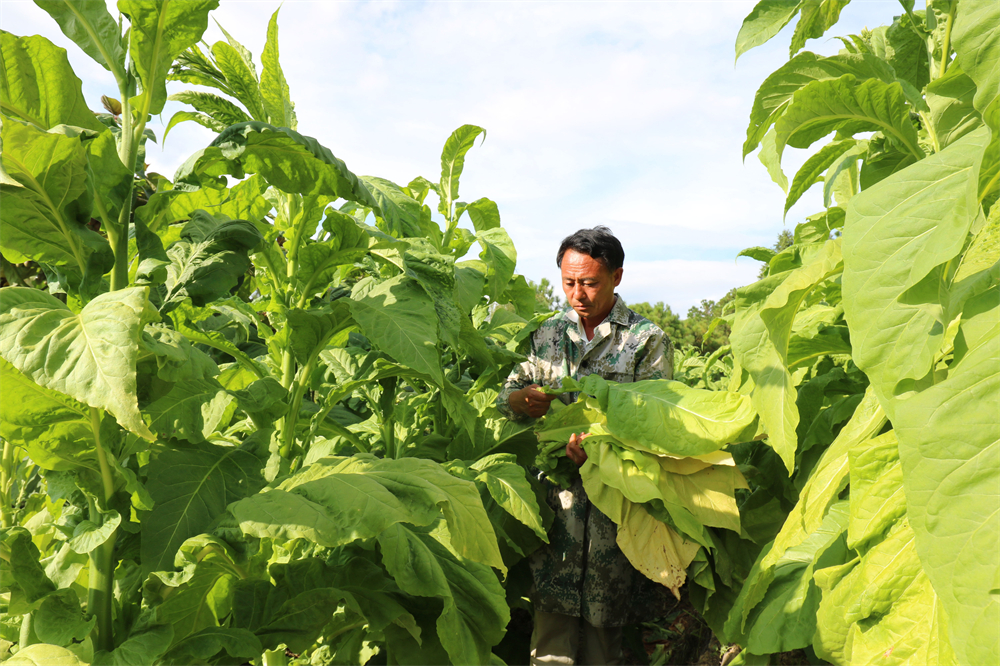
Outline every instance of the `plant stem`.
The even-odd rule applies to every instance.
[[[2,512],[2,527],[7,528],[12,526],[12,517],[13,513],[10,495],[10,489],[12,485],[13,455],[13,446],[8,440],[3,439],[3,451],[2,464],[0,464],[0,499],[3,503],[0,509]]]
[[[949,8],[943,45],[939,72],[937,77],[939,78],[945,75],[949,57],[951,33],[956,12],[957,4],[956,0],[952,0],[949,4]]]
[[[88,610],[97,617],[97,639],[95,645],[97,649],[110,651],[114,649],[112,614],[114,575],[114,548],[117,537],[117,529],[106,541],[91,552],[89,558]],[[105,507],[109,504],[114,492],[114,481],[111,468],[100,440],[100,409],[90,408],[91,423],[101,472]],[[99,524],[102,518],[96,503],[91,499],[89,509],[91,521]]]

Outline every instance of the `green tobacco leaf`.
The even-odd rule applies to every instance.
[[[290,94],[289,87],[282,70],[279,59],[278,22],[279,7],[272,15],[268,25],[267,38],[261,58],[263,66],[260,81],[260,91],[264,107],[272,124],[293,129],[297,128],[297,120]]]
[[[289,478],[271,490],[235,503],[230,509],[245,533],[255,536],[282,539],[304,537],[327,547],[338,547],[360,539],[375,537],[394,524],[404,522],[419,526],[433,524],[443,513],[451,528],[453,546],[463,557],[504,569],[489,522],[474,484],[451,476],[439,465],[431,461],[413,458],[380,460],[364,454],[350,458],[325,457]]]
[[[860,141],[838,157],[829,168],[824,178],[823,199],[824,206],[829,208],[834,205],[834,200],[838,206],[845,206],[847,202],[859,189],[859,178],[858,161],[866,157],[869,150],[869,141]]]
[[[713,452],[734,441],[756,419],[748,397],[725,391],[713,391],[691,388],[679,382],[664,380],[654,380],[618,384],[603,380],[597,375],[589,375],[584,379],[582,390],[596,397],[606,415],[608,432],[625,442],[638,445],[653,452],[681,457],[702,455]]]
[[[193,191],[171,190],[155,193],[146,205],[138,208],[135,214],[136,218],[144,222],[150,230],[162,236],[171,223],[189,219],[196,210],[203,210],[219,218],[238,220],[260,221],[271,206],[261,195],[267,190],[267,184],[261,176],[254,175],[231,188],[216,189],[204,188]]]
[[[184,2],[177,0],[119,0],[118,9],[129,18],[129,53],[143,91],[132,100],[132,105],[143,118],[147,114],[160,114],[167,98],[166,85],[168,71],[176,56],[200,40],[207,26],[209,12],[218,7],[218,0],[188,0]]]
[[[172,625],[173,629],[173,639],[171,647],[181,644],[186,638],[204,630],[218,627],[232,611],[231,588],[239,576],[227,557],[216,553],[207,553],[204,560],[188,564],[184,571],[175,573],[157,572],[150,574],[143,584],[143,601],[152,609],[151,623]]]
[[[797,225],[794,232],[793,243],[798,244],[825,242],[830,239],[832,231],[843,227],[845,219],[845,211],[839,207],[833,207],[824,212],[807,217],[806,221]]]
[[[287,193],[339,197],[377,209],[377,203],[363,183],[338,159],[315,139],[304,136],[292,130],[254,121],[231,126],[216,138],[209,147],[196,153],[175,174],[175,183],[197,188],[204,180],[225,184],[219,177],[226,174],[242,179],[248,173],[258,173],[271,185]]]
[[[398,238],[421,236],[420,227],[421,205],[407,195],[394,183],[385,179],[371,176],[362,176],[358,178],[371,193],[381,211],[379,228],[386,233]]]
[[[287,402],[289,392],[275,379],[271,377],[264,377],[253,382],[243,389],[228,392],[236,398],[241,409],[260,421],[265,422],[271,422],[283,416],[288,410],[289,406]]]
[[[221,627],[209,627],[190,635],[175,645],[156,662],[160,664],[183,666],[189,664],[206,662],[224,651],[233,659],[244,660],[259,658],[263,650],[260,642],[255,635],[244,629]]]
[[[64,647],[42,643],[38,643],[22,648],[5,662],[11,666],[87,666],[75,653]]]
[[[8,589],[16,585],[23,594],[24,600],[31,605],[56,591],[56,587],[46,574],[40,562],[41,554],[33,542],[31,533],[23,527],[16,526],[11,528],[3,528],[0,532],[0,543],[9,555],[9,560],[5,558],[3,570],[3,587]]]
[[[843,8],[850,0],[802,0],[799,7],[801,15],[794,31],[790,47],[790,58],[803,48],[807,39],[816,39],[822,37],[828,29],[836,23]]]
[[[762,568],[766,569],[774,566],[784,555],[787,550],[801,543],[821,525],[830,508],[847,484],[849,475],[849,454],[851,450],[875,436],[886,422],[886,416],[873,392],[869,389],[850,420],[842,429],[835,440],[820,458],[802,489],[798,500],[775,539],[772,548],[761,560]]]
[[[848,526],[848,546],[857,550],[859,546],[871,540],[880,539],[886,534],[896,521],[906,515],[906,499],[904,494],[902,472],[898,452],[898,442],[895,431],[890,431],[851,450],[849,456],[851,496],[850,501],[850,520]]]
[[[228,126],[206,114],[186,111],[178,111],[171,117],[164,130],[163,139],[165,141],[170,132],[175,126],[187,121],[193,121],[202,126],[216,133],[221,133]]]
[[[807,148],[815,141],[835,131],[845,135],[851,135],[859,132],[880,131],[918,158],[923,157],[916,130],[909,116],[909,109],[899,83],[888,84],[876,79],[867,79],[859,83],[854,75],[846,74],[838,79],[814,81],[796,91],[790,104],[775,124],[777,150],[780,157],[786,144],[798,148]]]
[[[342,332],[355,324],[350,315],[348,303],[336,300],[332,305],[311,310],[293,309],[286,312],[286,327],[274,337],[275,345],[288,344],[299,364],[305,364],[328,344],[332,336]]]
[[[32,628],[41,642],[57,645],[68,645],[75,641],[83,641],[96,624],[96,617],[92,616],[87,620],[81,607],[76,592],[70,589],[62,589],[46,597],[33,615]]]
[[[973,99],[978,87],[961,69],[958,65],[954,64],[943,77],[934,80],[926,87],[926,101],[929,108],[931,121],[938,143],[938,149],[943,149],[971,131],[982,125],[982,118],[973,106]]]
[[[250,267],[249,253],[261,243],[262,236],[253,223],[242,220],[219,220],[201,210],[194,212],[181,231],[180,238],[166,252],[172,263],[167,266],[166,292],[161,310],[169,311],[189,297],[196,306],[202,306],[228,294]]]
[[[465,155],[473,146],[476,138],[481,134],[485,134],[485,129],[472,125],[463,125],[450,135],[443,148],[441,159],[441,175],[438,193],[440,195],[439,210],[446,219],[451,220],[452,207],[459,195],[459,180],[464,168]]]
[[[997,567],[984,554],[1000,537],[1000,527],[995,519],[1000,510],[996,489],[1000,483],[1000,469],[995,462],[1000,451],[1000,425],[994,416],[1000,408],[1000,308],[993,290],[991,307],[979,316],[990,322],[988,332],[970,345],[962,358],[949,369],[947,379],[896,404],[893,419],[898,434],[909,520],[915,534],[917,553],[949,617],[951,641],[961,663],[989,663],[1000,658],[1000,647],[995,634],[985,629],[1000,624],[1000,611],[995,594],[1000,585]]]
[[[438,637],[453,663],[488,663],[493,645],[498,644],[511,617],[504,598],[504,592],[496,576],[486,565],[458,558],[432,534],[397,523],[382,532],[378,538],[385,567],[403,591],[416,596],[441,598],[445,605],[437,621]]]
[[[891,419],[898,382],[906,378],[920,379],[930,370],[943,337],[943,329],[958,311],[944,318],[941,288],[947,293],[947,287],[938,281],[924,302],[901,298],[905,292],[927,278],[935,267],[955,257],[963,247],[978,206],[969,200],[971,174],[986,142],[986,128],[980,128],[944,150],[884,180],[851,199],[844,231],[844,255],[843,300],[847,321],[850,326],[854,360],[869,377]]]
[[[404,252],[404,273],[418,282],[427,294],[432,298],[439,325],[439,332],[443,341],[452,346],[458,346],[462,325],[462,314],[456,302],[455,293],[454,259],[450,256],[410,249]]]
[[[44,388],[33,382],[6,361],[0,358],[0,379],[6,399],[0,402],[0,436],[14,445],[23,447],[33,462],[46,470],[67,471],[82,466],[100,472],[94,447],[90,408],[64,394]]]
[[[895,81],[894,73],[881,58],[868,54],[842,54],[825,58],[810,52],[804,52],[797,55],[765,79],[756,93],[743,150],[744,157],[754,150],[764,139],[769,129],[783,113],[792,100],[794,93],[814,81],[840,78],[845,74],[852,74],[860,80],[874,78],[889,84]]]
[[[219,41],[213,44],[211,50],[216,64],[223,75],[234,96],[247,108],[253,120],[266,121],[266,116],[256,71],[248,50],[229,36],[229,43]]]
[[[173,640],[174,631],[170,625],[154,625],[139,631],[133,631],[128,638],[111,652],[105,652],[97,651],[91,666],[131,666],[135,664],[153,664],[168,649]]]
[[[485,264],[480,261],[457,262],[455,270],[456,290],[456,298],[462,311],[468,313],[482,300],[486,283],[486,274],[488,270]]]
[[[769,263],[776,253],[773,249],[758,246],[744,249],[736,255],[737,257],[746,256],[765,263]]]
[[[742,54],[755,47],[765,43],[777,34],[797,14],[802,3],[800,0],[761,0],[744,20],[737,36],[735,48],[737,61]]]
[[[499,210],[496,203],[487,198],[481,198],[467,205],[465,209],[472,221],[476,232],[481,232],[500,227],[501,226]]]
[[[20,186],[5,183],[0,186],[5,204],[0,209],[0,248],[9,260],[20,262],[30,260],[71,270],[79,276],[89,275],[94,281],[111,268],[114,260],[110,246],[105,238],[86,227],[90,219],[92,201],[87,186],[87,152],[80,139],[42,131],[11,121],[5,121],[2,128],[3,168]]]
[[[437,341],[436,318],[433,302],[416,281],[402,275],[377,284],[369,278],[359,281],[353,290],[350,305],[354,318],[368,337],[382,350],[399,362],[433,378],[439,383],[443,382],[440,360],[436,345]]]
[[[194,443],[205,441],[220,425],[221,420],[233,401],[233,397],[215,380],[208,379],[177,382],[166,395],[149,405],[144,411],[150,418],[150,429],[161,439],[178,438]]]
[[[493,500],[508,513],[522,523],[530,528],[544,541],[548,541],[546,530],[543,524],[534,490],[526,477],[524,468],[517,464],[513,454],[493,454],[482,458],[471,465],[477,481],[483,483]]]
[[[816,633],[813,644],[820,657],[833,663],[938,664],[950,666],[968,662],[957,660],[948,639],[949,620],[922,567],[914,546],[914,534],[904,519],[858,560],[817,572],[816,580],[824,592],[816,619]]]
[[[506,289],[508,283],[513,276],[517,257],[516,249],[507,232],[501,227],[476,233],[476,238],[482,249],[479,256],[488,268],[486,293],[492,300],[497,301]]]
[[[70,66],[65,49],[59,48],[42,36],[18,37],[5,32],[0,35],[3,68],[0,74],[0,109],[7,115],[20,118],[42,130],[48,130],[58,125],[63,124],[99,131],[106,130],[87,106],[82,93],[82,83]],[[4,135],[4,150],[7,151],[7,137]],[[5,126],[18,123],[5,120]]]
[[[954,23],[953,44],[958,62],[977,87],[973,104],[995,135],[1000,129],[1000,26],[1000,7],[989,0],[972,0],[960,6]]]
[[[775,142],[775,134],[772,128],[766,133],[761,141],[761,149],[758,155],[759,161],[766,167],[771,178],[781,189],[787,193],[788,189],[788,182],[787,177],[782,170]]]
[[[205,114],[224,127],[243,122],[249,121],[250,117],[240,108],[228,100],[212,93],[193,91],[183,91],[172,95],[167,99],[192,106],[199,112]]]
[[[101,197],[109,216],[114,219],[125,204],[128,197],[134,176],[131,170],[125,167],[117,153],[117,142],[113,133],[109,131],[101,133],[97,138],[85,143],[88,155],[88,173],[93,194]],[[100,215],[98,206],[94,216]]]
[[[73,41],[90,57],[115,75],[116,81],[125,82],[125,52],[122,46],[121,28],[108,11],[106,2],[102,0],[35,0],[35,4],[48,13],[59,25],[63,33]]]
[[[10,287],[3,290],[0,302],[0,355],[35,382],[47,388],[66,394],[91,406],[108,410],[123,427],[145,438],[154,439],[139,414],[136,393],[136,364],[139,336],[148,305],[145,288],[131,288],[100,295],[87,304],[79,314],[75,314],[59,300],[41,291],[27,288]]]
[[[88,519],[78,523],[74,529],[72,538],[68,542],[69,547],[78,554],[88,554],[106,542],[116,531],[121,522],[121,517],[119,513],[112,509],[106,511],[99,508],[100,522],[94,522]]]
[[[858,143],[852,139],[831,142],[809,157],[803,165],[795,175],[784,205],[784,211],[786,215],[789,210],[813,184],[823,181],[823,173],[846,152]]]
[[[265,484],[261,474],[261,462],[252,454],[239,448],[203,443],[191,446],[155,449],[149,461],[147,489],[155,502],[154,508],[142,521],[142,565],[145,571],[168,571],[173,569],[175,552],[184,541],[205,531],[229,504],[256,493]]]
[[[736,320],[730,338],[735,356],[754,380],[756,387],[750,398],[768,434],[767,442],[781,457],[791,474],[797,446],[796,429],[799,417],[793,379],[788,369],[791,332],[795,317],[805,299],[814,288],[839,270],[842,261],[839,241],[833,240],[825,243],[811,262],[780,276],[784,277],[760,304],[745,304],[748,296],[755,290],[753,286],[738,291]]]

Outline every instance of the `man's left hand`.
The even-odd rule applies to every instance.
[[[585,433],[578,434],[572,434],[566,447],[566,454],[571,460],[579,466],[582,466],[586,461],[588,457],[581,445],[582,441],[589,435]]]

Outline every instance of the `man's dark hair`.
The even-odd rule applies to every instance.
[[[557,267],[561,267],[562,258],[567,250],[572,250],[589,256],[603,263],[611,273],[623,266],[624,258],[624,251],[621,244],[608,227],[604,226],[598,226],[591,229],[582,229],[567,237],[562,241],[557,254]]]

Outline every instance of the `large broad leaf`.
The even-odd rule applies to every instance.
[[[816,617],[816,630],[813,646],[820,657],[833,663],[868,664],[937,664],[948,666],[964,663],[991,663],[957,660],[948,637],[948,631],[955,623],[947,615],[917,557],[913,532],[904,519],[858,560],[818,571],[815,579],[824,592]],[[960,633],[968,638],[972,631],[967,629]]]
[[[945,75],[929,83],[926,90],[926,101],[930,111],[931,122],[936,136],[939,150],[948,146],[966,134],[982,125],[982,120],[979,114],[973,107],[973,98],[977,91],[977,85],[956,64],[951,67]]]
[[[77,44],[86,54],[115,75],[116,81],[125,82],[125,52],[122,46],[121,28],[108,11],[106,2],[102,0],[35,0],[35,4],[48,13],[59,25],[63,33]]]
[[[948,324],[960,310],[961,303],[947,303],[949,287],[931,272],[960,253],[979,208],[969,185],[973,169],[986,143],[987,128],[980,128],[944,150],[888,178],[851,199],[844,231],[844,252],[843,303],[850,328],[854,360],[868,376],[891,419],[897,386],[904,378],[921,379],[930,371]],[[922,281],[926,289],[918,298],[902,298],[905,293]]]
[[[975,83],[977,87],[973,104],[994,134],[1000,130],[1000,75],[1000,7],[990,0],[969,0],[960,7],[954,24],[953,43],[957,59],[962,68]]]
[[[195,211],[190,220],[182,229],[180,239],[166,251],[171,263],[167,268],[166,292],[163,309],[170,310],[189,297],[196,306],[202,306],[229,293],[250,266],[249,253],[263,240],[254,223],[242,220],[219,220],[203,211]]]
[[[838,79],[813,81],[794,93],[791,103],[775,124],[777,150],[780,157],[786,145],[804,149],[815,141],[835,131],[848,135],[860,132],[880,131],[905,150],[919,158],[923,156],[916,130],[909,116],[909,109],[901,86],[897,83],[888,84],[876,79],[868,79],[859,83],[853,74],[846,74]]]
[[[343,162],[313,138],[304,136],[292,130],[254,121],[231,126],[216,138],[209,147],[193,155],[178,171],[175,177],[176,183],[196,188],[202,185],[202,179],[209,179],[227,174],[241,179],[248,173],[258,173],[270,184],[284,192],[345,198],[375,209],[379,206],[367,189]],[[215,181],[224,185],[224,178]]]
[[[133,630],[127,639],[110,652],[97,651],[91,666],[128,666],[139,663],[156,663],[157,658],[167,650],[172,642],[174,633],[172,627],[168,625],[154,625],[138,630]]]
[[[19,37],[5,32],[0,35],[0,48],[2,52],[2,65],[0,71],[0,109],[7,115],[20,118],[43,130],[63,124],[100,131],[105,129],[86,105],[82,92],[82,83],[72,70],[65,51],[41,36]],[[4,136],[4,151],[8,139]]]
[[[423,526],[433,524],[443,514],[449,525],[454,548],[464,557],[504,570],[493,532],[474,483],[453,477],[437,463],[421,459],[380,460],[365,454],[350,458],[322,458],[268,491],[235,503],[230,508],[244,532],[254,536],[284,539],[303,537],[326,547],[341,546],[356,540],[375,537],[393,525],[402,522]]]
[[[418,282],[433,300],[439,324],[439,332],[442,339],[449,345],[458,347],[463,315],[456,301],[455,292],[456,287],[454,261],[451,256],[411,249],[404,252],[404,273]]]
[[[488,268],[487,279],[487,294],[492,300],[497,301],[505,290],[509,281],[513,277],[517,256],[516,249],[507,232],[502,227],[499,227],[476,233],[476,239],[482,248],[480,257]]]
[[[438,340],[434,303],[417,282],[405,276],[401,275],[378,284],[368,277],[358,283],[353,289],[350,305],[352,314],[367,336],[382,350],[399,362],[433,378],[439,383],[443,383],[439,354],[436,345]]]
[[[851,74],[860,79],[875,78],[888,84],[895,80],[893,71],[882,59],[870,54],[842,54],[825,58],[810,52],[805,52],[796,56],[765,79],[757,91],[751,112],[746,141],[743,150],[744,157],[753,151],[764,138],[769,129],[783,113],[797,91],[813,81],[839,78],[845,74]]]
[[[421,207],[419,203],[407,195],[394,183],[385,179],[372,176],[362,176],[359,178],[372,194],[382,214],[378,218],[379,226],[385,233],[401,238],[421,235],[420,226]]]
[[[807,39],[814,39],[822,37],[825,32],[837,22],[842,9],[850,0],[803,0],[800,5],[800,17],[792,37],[790,48],[790,56],[794,56],[804,46]]]
[[[950,620],[951,641],[962,663],[991,663],[1000,659],[1000,644],[992,628],[1000,625],[1000,605],[997,601],[1000,578],[995,562],[986,554],[1000,538],[1000,464],[1000,424],[995,416],[1000,410],[1000,309],[993,289],[992,306],[978,315],[984,331],[948,372],[947,379],[896,404],[893,422],[898,432],[909,520],[915,534],[917,552]]]
[[[502,588],[496,576],[487,566],[458,557],[435,538],[436,534],[395,523],[378,536],[385,567],[403,591],[416,596],[441,598],[445,605],[437,621],[438,637],[454,664],[488,663],[492,648],[500,641],[510,617]],[[453,528],[451,532],[453,540],[456,534]]]
[[[174,567],[174,556],[181,544],[191,537],[202,533],[223,513],[229,504],[255,493],[265,484],[260,472],[262,462],[249,452],[239,448],[202,443],[194,446],[163,447],[154,451],[149,461],[147,489],[155,502],[154,509],[142,520],[142,565],[145,571],[170,570]]]
[[[160,113],[167,98],[166,85],[168,71],[176,56],[199,41],[207,27],[208,13],[218,7],[218,0],[119,0],[118,9],[129,18],[129,53],[143,91],[132,100],[132,105],[142,116]]]
[[[261,176],[255,175],[232,187],[220,189],[204,188],[192,191],[170,190],[156,193],[151,197],[146,205],[138,208],[135,214],[151,231],[163,235],[168,226],[175,222],[189,219],[195,210],[203,210],[214,216],[223,218],[260,221],[272,206],[262,196],[267,189],[267,184]]]
[[[148,303],[145,288],[130,288],[98,296],[76,314],[54,297],[35,289],[9,287],[0,292],[0,355],[35,382],[47,388],[66,394],[91,406],[108,410],[126,429],[151,440],[153,436],[142,420],[138,409],[136,393],[136,363],[139,339]]]
[[[6,361],[0,358],[0,383],[5,397],[0,403],[0,436],[14,445],[23,447],[31,461],[46,470],[67,471],[81,466],[100,472],[95,450],[90,408],[62,393],[44,388],[29,379]]]
[[[279,62],[278,23],[278,9],[272,15],[268,25],[266,42],[261,58],[263,67],[260,80],[260,91],[264,107],[270,120],[274,124],[296,130],[297,120],[288,85]]]
[[[217,381],[210,379],[191,380],[176,383],[167,394],[146,407],[144,411],[150,418],[150,429],[161,439],[177,438],[196,443],[204,441],[216,430],[234,399]]]
[[[441,161],[442,170],[438,193],[440,197],[439,210],[449,221],[452,214],[452,205],[457,200],[459,192],[459,182],[464,166],[465,155],[473,147],[476,137],[486,132],[483,128],[472,125],[463,125],[452,133],[446,142],[442,152]]]
[[[482,198],[466,205],[465,209],[472,221],[476,232],[481,232],[500,227],[501,225],[499,212],[497,204],[488,198]]]
[[[248,660],[258,658],[262,652],[261,643],[255,635],[243,629],[224,627],[209,627],[190,635],[175,645],[156,662],[161,664],[182,666],[195,663],[203,663],[224,652],[235,660]]]
[[[533,530],[538,537],[547,542],[547,534],[540,514],[540,510],[534,490],[525,475],[525,469],[516,463],[516,457],[511,454],[492,454],[482,458],[470,466],[476,481],[483,484],[495,502],[513,517]]]
[[[768,41],[778,33],[798,12],[801,4],[801,0],[761,0],[744,20],[736,39],[736,61],[745,52]]]
[[[799,417],[793,378],[789,371],[789,348],[795,317],[805,299],[816,287],[833,274],[840,270],[841,262],[840,244],[837,239],[826,242],[812,260],[801,267],[783,274],[785,278],[759,306],[739,307],[731,339],[735,355],[754,380],[756,387],[750,398],[768,433],[767,443],[780,455],[790,473],[793,469],[795,452],[797,448],[796,429]]]
[[[42,643],[37,643],[23,648],[5,662],[13,666],[85,666],[85,662],[80,660],[77,654],[64,647]]]
[[[87,150],[78,138],[47,132],[9,120],[3,123],[2,134],[3,149],[2,158],[4,171],[21,186],[6,183],[0,184],[4,202],[0,212],[0,248],[9,260],[19,262],[31,260],[73,271],[79,277],[86,275],[95,281],[112,267],[114,259],[110,246],[105,238],[87,228],[90,218],[92,201],[87,186]]]

